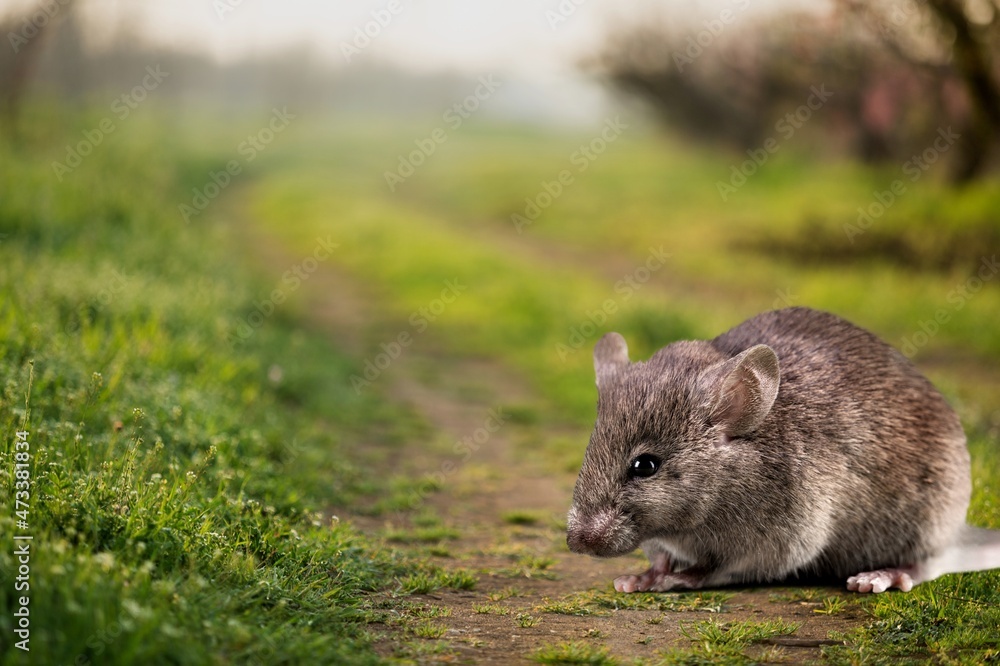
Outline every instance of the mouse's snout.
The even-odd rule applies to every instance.
[[[579,510],[574,505],[569,512],[567,523],[567,544],[573,552],[601,557],[611,557],[627,553],[635,548],[634,531],[623,514],[612,509],[601,510],[593,513],[586,513]]]

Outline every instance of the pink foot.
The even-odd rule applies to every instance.
[[[904,592],[910,591],[914,585],[913,575],[914,571],[913,567],[904,567],[900,568],[885,569],[869,572],[862,572],[847,579],[847,587],[849,591],[880,594],[891,588],[897,588]]]
[[[667,554],[657,554],[651,561],[651,567],[640,575],[625,575],[614,579],[615,591],[628,593],[637,592],[663,592],[675,589],[698,589],[701,585],[702,577],[684,572],[675,573],[671,571],[672,565]]]

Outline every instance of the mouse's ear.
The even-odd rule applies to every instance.
[[[739,437],[751,433],[759,427],[769,413],[778,393],[780,379],[778,359],[774,351],[766,345],[755,345],[733,358],[706,370],[702,377],[710,394],[711,410],[709,420],[713,425],[721,425],[727,437]]]
[[[594,347],[594,364],[596,376],[596,383],[599,389],[606,384],[606,381],[629,363],[627,343],[621,335],[615,332],[606,333]]]

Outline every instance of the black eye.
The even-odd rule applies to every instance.
[[[643,454],[634,459],[630,464],[628,472],[630,478],[635,478],[639,477],[643,478],[652,476],[659,468],[661,461],[658,457],[650,454]]]

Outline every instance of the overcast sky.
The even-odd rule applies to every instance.
[[[590,119],[603,112],[601,87],[579,75],[578,61],[599,47],[605,34],[614,26],[661,17],[679,25],[690,24],[692,35],[727,8],[734,13],[734,24],[748,16],[784,6],[818,6],[823,0],[630,0],[626,3],[609,0],[164,0],[77,0],[86,17],[87,32],[94,41],[124,27],[160,45],[206,52],[225,62],[286,48],[307,46],[331,62],[347,68],[358,63],[387,63],[424,72],[448,70],[475,76],[494,73],[506,81],[545,90],[545,100],[559,107],[558,117],[577,112]],[[0,0],[5,8],[39,5],[42,0]],[[374,35],[367,44],[357,33],[366,29]],[[522,87],[520,99],[534,96]]]
[[[373,12],[392,17],[356,58],[391,61],[402,66],[427,70],[450,69],[471,73],[501,70],[525,76],[545,76],[572,68],[579,57],[589,52],[614,22],[641,20],[657,14],[697,26],[701,21],[717,17],[721,9],[732,8],[739,17],[791,4],[816,5],[820,0],[632,0],[626,4],[612,0],[347,0],[336,2],[311,0],[78,0],[90,18],[95,35],[127,21],[156,42],[208,52],[224,60],[294,45],[308,44],[333,61],[348,64],[343,53],[345,44],[352,44],[357,30],[374,20]],[[5,6],[37,4],[39,0],[5,0]],[[388,10],[391,3],[399,9],[393,16]]]

